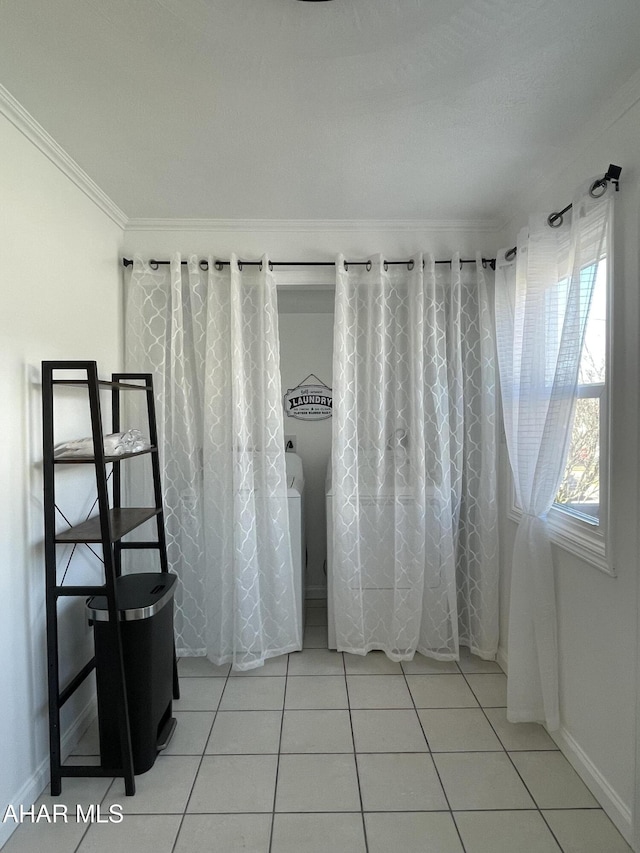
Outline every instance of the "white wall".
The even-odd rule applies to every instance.
[[[591,176],[602,175],[610,162],[623,166],[621,188],[616,200],[613,262],[614,274],[611,537],[617,578],[609,577],[559,547],[554,548],[559,630],[561,726],[560,744],[580,772],[600,793],[603,803],[620,828],[630,837],[630,814],[634,806],[634,767],[635,753],[638,536],[638,490],[639,276],[638,253],[640,189],[640,107],[638,103],[586,145],[578,139],[572,162],[539,193],[529,193],[519,198],[520,210],[502,235],[501,246],[514,246],[515,236],[530,212],[558,210],[571,201],[574,190]],[[502,552],[503,556],[502,641],[506,644],[508,616],[508,585],[515,524],[506,517],[508,491],[506,458],[503,447],[502,507]]]
[[[6,118],[0,114],[0,270],[2,294],[0,313],[0,386],[2,390],[0,425],[3,451],[0,456],[0,665],[3,687],[0,691],[0,730],[2,734],[2,758],[0,762],[0,807],[32,803],[48,778],[48,727],[46,683],[43,539],[39,373],[42,359],[95,359],[104,373],[120,368],[121,338],[121,277],[118,266],[122,229],[107,216]],[[70,602],[63,614],[61,665],[65,675],[85,663],[89,656],[89,634],[81,602]],[[87,472],[66,472],[60,483],[60,503],[73,516],[89,510],[93,484]],[[62,395],[57,440],[85,433],[88,422],[75,392]],[[76,721],[90,699],[91,684],[65,707],[64,729]],[[96,568],[74,558],[71,573],[75,580]],[[12,824],[0,825],[0,845],[12,829]]]

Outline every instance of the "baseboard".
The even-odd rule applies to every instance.
[[[313,586],[306,586],[305,591],[305,599],[327,599],[327,587],[323,585],[315,585]]]
[[[27,808],[34,804],[50,781],[49,755],[48,754],[36,770],[13,797],[8,805],[13,805],[16,809],[21,805]],[[62,761],[66,760],[97,713],[96,699],[94,694],[76,718],[69,726],[61,739],[61,745]],[[6,823],[0,823],[0,849],[4,846],[17,827],[13,820]]]
[[[562,727],[557,731],[549,733],[554,741],[630,846],[633,846],[633,824],[630,806],[626,805],[566,728]],[[508,672],[508,656],[505,648],[499,647],[497,654],[497,661],[506,674]]]
[[[562,727],[558,731],[548,732],[568,760],[630,846],[633,846],[633,824],[630,806],[626,805],[566,728]]]

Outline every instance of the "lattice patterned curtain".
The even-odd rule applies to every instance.
[[[511,722],[544,722],[552,731],[560,727],[555,583],[547,518],[562,478],[568,454],[582,346],[598,266],[606,252],[612,214],[613,190],[610,184],[598,198],[589,194],[591,182],[576,193],[571,217],[558,228],[548,226],[546,214],[531,217],[528,229],[523,229],[518,238],[516,259],[508,261],[504,251],[498,254],[496,277],[496,329],[505,433],[518,504],[522,511],[513,552],[508,644],[509,658],[507,713]]]
[[[454,659],[462,642],[483,658],[494,658],[498,640],[498,545],[497,540],[494,343],[485,272],[481,260],[463,272],[458,255],[449,266],[437,268],[432,256],[418,255],[410,265],[386,265],[380,257],[368,267],[345,268],[343,257],[338,257],[334,346],[334,409],[332,467],[333,499],[333,560],[330,592],[338,649],[360,654],[379,648],[394,660],[410,659],[416,651],[440,659]]]
[[[245,267],[242,272],[234,255],[229,266],[218,271],[211,257],[205,272],[193,256],[183,268],[179,254],[173,256],[170,266],[155,270],[136,257],[128,289],[126,320],[126,369],[153,373],[157,395],[169,563],[180,579],[176,618],[177,645],[180,654],[206,655],[216,664],[232,661],[235,669],[249,669],[262,664],[266,658],[301,648],[301,630],[296,611],[288,516],[279,359],[278,321],[275,283],[266,257],[260,267]]]

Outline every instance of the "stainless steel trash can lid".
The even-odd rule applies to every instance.
[[[160,572],[153,573],[137,573],[121,576],[116,582],[119,616],[121,621],[134,621],[149,618],[161,610],[172,599],[177,578],[175,574]],[[99,595],[88,598],[86,605],[89,611],[89,619],[99,622],[109,622],[109,615],[106,595]]]

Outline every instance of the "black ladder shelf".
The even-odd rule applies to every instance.
[[[158,442],[152,374],[113,373],[111,381],[99,380],[96,361],[42,361],[43,459],[46,597],[51,795],[59,796],[63,777],[120,776],[124,777],[126,796],[135,794],[134,770],[116,583],[121,574],[122,549],[154,549],[158,550],[161,572],[168,572],[168,567],[158,451]],[[105,594],[116,653],[118,728],[122,750],[120,767],[100,765],[62,765],[61,753],[60,710],[95,668],[95,655],[61,690],[59,681],[58,598],[68,596],[90,596]],[[73,386],[87,389],[94,453],[91,457],[54,458],[54,390],[56,386]],[[120,392],[144,392],[146,396],[150,448],[142,452],[115,456],[105,456],[100,399],[100,389],[112,390],[112,433],[120,430]],[[89,464],[95,468],[98,511],[97,515],[62,532],[56,532],[55,468],[61,464]],[[57,582],[57,544],[94,543],[101,545],[104,565],[104,586],[66,586]],[[154,507],[122,507],[121,461],[146,453],[151,455],[154,497]],[[153,541],[123,543],[121,538],[148,520],[156,518],[157,539]],[[84,374],[87,378],[69,379],[55,378],[56,371],[73,371]],[[174,653],[173,676],[173,696],[179,698],[177,667]],[[107,468],[113,466],[112,503],[109,499]]]

